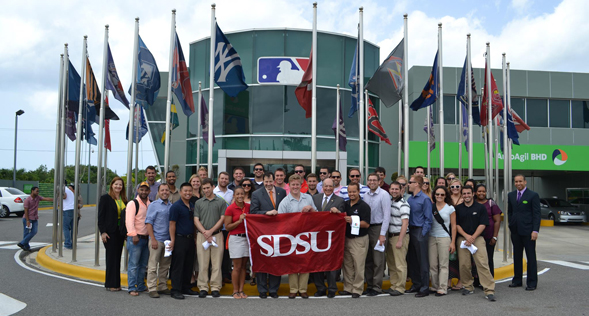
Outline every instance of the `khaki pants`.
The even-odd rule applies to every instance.
[[[430,290],[439,292],[440,293],[447,293],[449,269],[449,248],[451,241],[451,237],[434,237],[430,236],[428,243],[429,257],[430,271],[431,285]]]
[[[344,286],[344,290],[351,293],[362,294],[364,287],[364,283],[365,261],[368,250],[368,244],[369,242],[368,235],[354,238],[346,238],[345,242],[343,266]]]
[[[197,252],[197,256],[199,267],[199,273],[197,283],[197,285],[200,291],[207,291],[209,282],[210,280],[210,291],[219,291],[222,286],[222,275],[221,271],[224,249],[224,242],[223,233],[220,232],[212,236],[215,236],[218,247],[210,246],[206,251],[202,245],[206,240],[203,234],[199,233],[197,235],[197,240],[196,244]],[[209,272],[208,274],[209,262],[211,265],[211,274],[209,279]]]
[[[401,236],[396,236],[388,238],[388,243],[386,251],[386,259],[389,270],[390,282],[391,286],[390,289],[395,290],[401,293],[404,293],[406,289],[407,267],[407,263],[406,259],[408,250],[409,239],[409,235],[405,234],[402,241],[402,245],[400,249],[396,249],[396,245],[400,237]]]
[[[307,291],[309,277],[309,273],[304,273],[298,274],[294,273],[296,274],[289,274],[288,276],[290,291],[291,295],[292,293],[296,294],[297,292],[302,293],[306,293]]]
[[[150,292],[161,291],[168,289],[167,284],[167,278],[172,256],[164,257],[165,251],[165,246],[163,242],[158,242],[158,249],[152,249],[150,239],[149,244],[149,255],[147,273],[147,287]]]
[[[478,236],[475,240],[474,244],[478,249],[472,257],[474,259],[479,277],[480,283],[483,287],[485,294],[494,294],[495,284],[494,279],[491,275],[488,265],[488,260],[486,250],[486,244],[482,236]],[[465,288],[471,291],[474,291],[473,278],[471,272],[471,255],[469,250],[464,248],[458,247],[465,238],[460,236],[457,241],[457,247],[460,270],[460,278]]]
[[[365,268],[365,272],[367,287],[367,289],[371,289],[379,293],[382,293],[382,288],[385,266],[385,253],[373,249],[379,241],[380,233],[382,225],[372,225],[368,228],[369,244],[368,253],[366,257]],[[385,248],[386,246],[386,238],[385,240]]]

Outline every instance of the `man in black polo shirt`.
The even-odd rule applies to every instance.
[[[168,248],[172,251],[172,259],[170,273],[170,277],[172,285],[171,296],[176,299],[185,299],[183,294],[196,295],[199,293],[192,290],[190,286],[190,281],[193,268],[195,253],[195,244],[194,235],[195,231],[193,210],[194,205],[189,202],[192,195],[192,188],[190,184],[185,182],[180,187],[180,193],[181,199],[176,202],[171,206],[169,217],[170,225],[169,229],[171,241]]]
[[[484,205],[474,202],[473,188],[469,186],[462,187],[462,196],[464,203],[455,206],[457,217],[457,223],[456,227],[459,235],[457,240],[460,278],[464,286],[462,294],[467,295],[474,293],[473,278],[471,272],[471,252],[466,248],[462,248],[461,245],[464,241],[466,247],[473,245],[478,248],[472,256],[475,262],[481,284],[485,292],[486,298],[490,301],[495,301],[494,291],[495,287],[494,279],[490,272],[488,264],[488,260],[486,252],[486,244],[482,234],[489,223],[486,209]]]
[[[350,183],[348,186],[348,195],[350,199],[345,202],[344,209],[346,214],[345,219],[348,224],[346,227],[346,235],[343,266],[344,272],[344,286],[343,291],[339,291],[340,295],[352,295],[352,298],[359,298],[364,288],[365,261],[368,251],[369,242],[368,235],[368,229],[371,218],[371,210],[369,205],[360,199],[360,188],[358,183]],[[359,232],[354,234],[352,232],[352,227],[353,223],[352,216],[358,216],[360,221]],[[337,212],[335,209],[331,212]]]

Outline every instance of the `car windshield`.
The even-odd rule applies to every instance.
[[[13,188],[6,188],[6,191],[11,194],[14,195],[26,195],[25,193],[17,189]]]
[[[558,199],[546,199],[546,200],[550,206],[551,207],[572,207],[572,205],[568,202],[564,200]]]

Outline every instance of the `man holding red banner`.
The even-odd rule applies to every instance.
[[[301,194],[301,188],[303,180],[299,175],[295,173],[289,179],[290,192],[280,205],[278,209],[278,214],[295,213],[301,212],[302,213],[317,211],[311,196],[307,194]],[[289,299],[295,299],[298,292],[303,299],[308,299],[307,289],[309,276],[309,273],[294,273],[289,275],[289,284],[290,288]]]

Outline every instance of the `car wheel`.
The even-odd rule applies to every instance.
[[[2,206],[2,208],[0,208],[0,218],[5,218],[9,216],[10,212],[7,206]]]
[[[555,218],[554,214],[549,214],[548,219],[554,221],[555,219]]]

